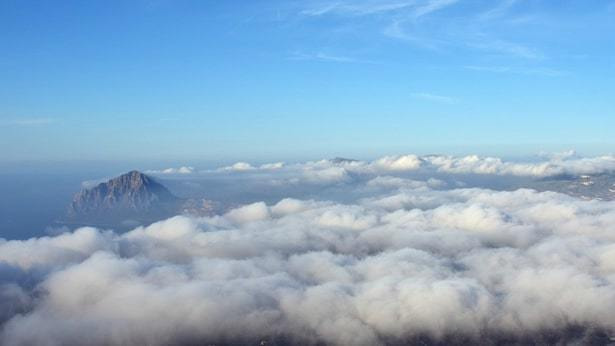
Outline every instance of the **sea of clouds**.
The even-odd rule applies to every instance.
[[[483,188],[443,187],[441,181],[427,177],[418,180],[389,175],[391,171],[435,165],[448,172],[478,170],[487,175],[530,173],[541,177],[547,172],[584,171],[609,168],[612,159],[549,159],[548,163],[518,164],[475,158],[420,157],[409,155],[371,161],[314,162],[301,166],[301,179],[293,181],[314,190],[314,183],[344,184],[349,174],[369,172],[370,177],[351,184],[356,193],[342,202],[323,197],[305,199],[285,198],[273,203],[259,202],[243,205],[211,217],[178,216],[124,233],[86,227],[58,235],[24,240],[0,240],[0,345],[83,345],[260,344],[372,345],[404,343],[480,344],[499,343],[606,343],[615,331],[615,202],[577,199],[563,194],[522,189],[504,192]],[[270,179],[287,165],[256,166],[236,165],[219,170],[218,174],[232,174],[236,170],[266,170]]]
[[[342,171],[349,173],[362,174],[373,174],[389,172],[426,172],[450,174],[473,174],[542,177],[570,174],[595,174],[615,170],[615,156],[607,155],[592,157],[581,157],[573,151],[568,152],[546,155],[535,160],[525,161],[507,161],[497,157],[483,157],[476,155],[461,156],[435,155],[418,156],[413,154],[386,156],[372,161],[350,160],[341,158],[330,160],[311,161],[287,165],[282,162],[271,163],[258,166],[245,162],[238,162],[232,165],[220,168],[217,171],[230,171],[239,172],[285,170],[321,171],[328,169],[332,177],[339,176]],[[177,169],[171,167],[160,172],[164,173],[175,173],[185,167]],[[195,173],[193,169],[188,173]]]

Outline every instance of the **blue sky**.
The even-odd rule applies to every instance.
[[[297,159],[342,156],[363,158],[396,153],[465,153],[521,155],[574,148],[585,153],[612,153],[615,141],[615,1],[450,0],[331,1],[29,1],[7,0],[0,3],[0,160],[116,160],[153,159],[176,160]]]

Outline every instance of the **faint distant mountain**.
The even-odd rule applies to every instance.
[[[349,163],[358,162],[358,160],[346,158],[340,157],[336,157],[330,160],[330,161],[335,164],[345,164]]]
[[[135,226],[162,220],[177,215],[210,216],[224,211],[223,206],[216,202],[203,198],[192,198],[188,199],[177,197],[164,186],[153,178],[137,171],[132,171],[90,188],[85,188],[75,195],[68,208],[66,218],[57,222],[61,224],[86,225],[110,227],[121,230],[128,230]]]
[[[165,187],[150,177],[137,171],[132,171],[90,188],[86,188],[76,194],[68,208],[67,216],[70,221],[86,223],[97,223],[112,224],[127,219],[141,221],[156,221],[177,214],[181,207],[183,200],[175,196]]]
[[[605,173],[578,175],[562,175],[540,179],[523,186],[533,188],[540,191],[553,191],[567,194],[576,197],[584,199],[615,200],[615,173],[610,172]]]

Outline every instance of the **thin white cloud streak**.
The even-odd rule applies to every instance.
[[[455,4],[459,1],[457,0],[430,0],[425,4],[416,8],[414,12],[414,17],[417,18],[427,15],[431,13],[445,8]]]
[[[81,184],[82,188],[89,189],[94,187],[102,183],[105,183],[111,179],[113,178],[111,177],[104,177],[102,178],[84,181]]]
[[[330,14],[336,14],[354,16],[360,16],[371,15],[399,10],[406,8],[411,7],[416,5],[416,1],[401,1],[393,2],[369,1],[347,1],[343,2],[339,2],[324,4],[321,6],[315,7],[301,11],[301,14],[309,16],[320,16]]]
[[[474,39],[470,39],[466,44],[470,47],[489,52],[531,60],[543,60],[547,57],[543,53],[536,49],[522,44],[499,39],[494,39],[486,37],[481,37]]]
[[[416,23],[396,19],[383,29],[383,34],[392,38],[409,42],[420,47],[436,51],[446,49],[457,49],[468,48],[486,53],[518,58],[526,60],[544,60],[548,57],[538,49],[518,43],[489,37],[483,34],[478,35],[474,34],[464,34],[462,30],[453,34],[452,37],[447,34],[433,35],[416,30],[410,34],[404,25],[408,26],[411,28],[417,25]]]
[[[376,62],[365,60],[355,58],[346,56],[333,55],[321,52],[311,54],[303,53],[295,53],[290,56],[289,60],[304,61],[314,61],[325,62],[340,63],[363,64],[375,64]]]
[[[479,66],[471,65],[469,66],[464,66],[465,69],[483,72],[526,75],[533,76],[555,77],[559,77],[563,76],[568,75],[568,72],[547,68],[517,68],[505,66]]]
[[[390,21],[381,29],[384,35],[392,38],[405,41],[418,47],[437,51],[447,49],[468,49],[487,54],[491,54],[520,59],[541,61],[547,59],[547,54],[543,51],[524,42],[517,42],[497,37],[489,27],[504,21],[511,24],[525,22],[534,18],[533,14],[523,14],[514,16],[510,13],[517,3],[517,0],[505,0],[497,3],[492,8],[492,3],[487,3],[487,9],[478,9],[468,15],[481,22],[481,26],[459,24],[468,22],[467,17],[463,21],[455,20],[439,21],[437,31],[432,28],[428,31],[423,29],[429,21],[442,19],[437,16],[436,12],[452,7],[460,2],[457,0],[433,0],[429,1],[404,1],[387,3],[366,1],[349,1],[328,3],[301,11],[301,14],[314,17],[333,15],[345,16],[350,20],[359,16],[370,16],[379,21]]]
[[[494,7],[480,14],[479,14],[478,18],[482,20],[491,20],[496,19],[503,16],[507,14],[510,9],[518,3],[518,0],[503,0]]]
[[[409,11],[412,17],[416,19],[429,14],[453,5],[459,0],[429,0],[415,1],[397,1],[393,2],[371,1],[348,1],[329,3],[303,10],[299,13],[309,16],[320,16],[334,14],[348,16],[358,16],[377,15]]]
[[[305,9],[300,12],[301,14],[311,16],[320,16],[331,12],[335,10],[339,5],[339,3],[332,3],[327,5],[319,7],[315,7],[310,9]]]
[[[24,241],[0,241],[0,301],[2,305],[0,341],[4,345],[140,344],[157,345],[189,343],[257,343],[262,340],[309,344],[320,342],[335,345],[376,345],[394,342],[427,340],[445,343],[517,342],[532,343],[583,342],[583,337],[601,336],[600,331],[611,332],[615,321],[615,202],[583,201],[560,194],[527,190],[502,192],[480,189],[437,191],[424,186],[407,186],[395,192],[344,204],[325,201],[285,199],[275,204],[255,203],[238,208],[220,216],[205,218],[176,217],[123,234],[88,228],[54,237],[35,238]],[[573,327],[582,330],[576,334],[567,333]]]
[[[429,93],[423,92],[419,92],[417,93],[411,93],[410,95],[414,98],[429,101],[441,103],[452,104],[458,102],[456,98]]]
[[[446,49],[453,49],[468,48],[486,53],[529,60],[534,60],[539,61],[544,60],[548,57],[539,50],[522,44],[488,37],[477,37],[474,35],[461,36],[457,33],[454,40],[445,36],[437,36],[414,34],[408,33],[404,26],[405,21],[396,20],[383,29],[383,34],[389,37],[409,42],[423,48],[435,51]]]
[[[388,37],[398,40],[406,41],[420,48],[433,51],[440,51],[443,46],[449,45],[449,42],[432,36],[422,36],[418,33],[410,33],[404,28],[404,24],[408,22],[407,20],[393,19],[391,23],[383,28],[382,34]]]

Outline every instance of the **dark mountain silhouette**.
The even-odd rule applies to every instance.
[[[340,157],[336,157],[332,159],[329,160],[334,164],[346,164],[356,162],[358,162],[358,160],[346,158]]]
[[[139,222],[157,221],[179,213],[184,200],[175,196],[165,187],[152,178],[137,171],[132,171],[91,188],[84,189],[75,195],[72,202],[68,208],[67,216],[69,221],[77,223],[94,224],[106,224],[111,225],[128,220]]]

